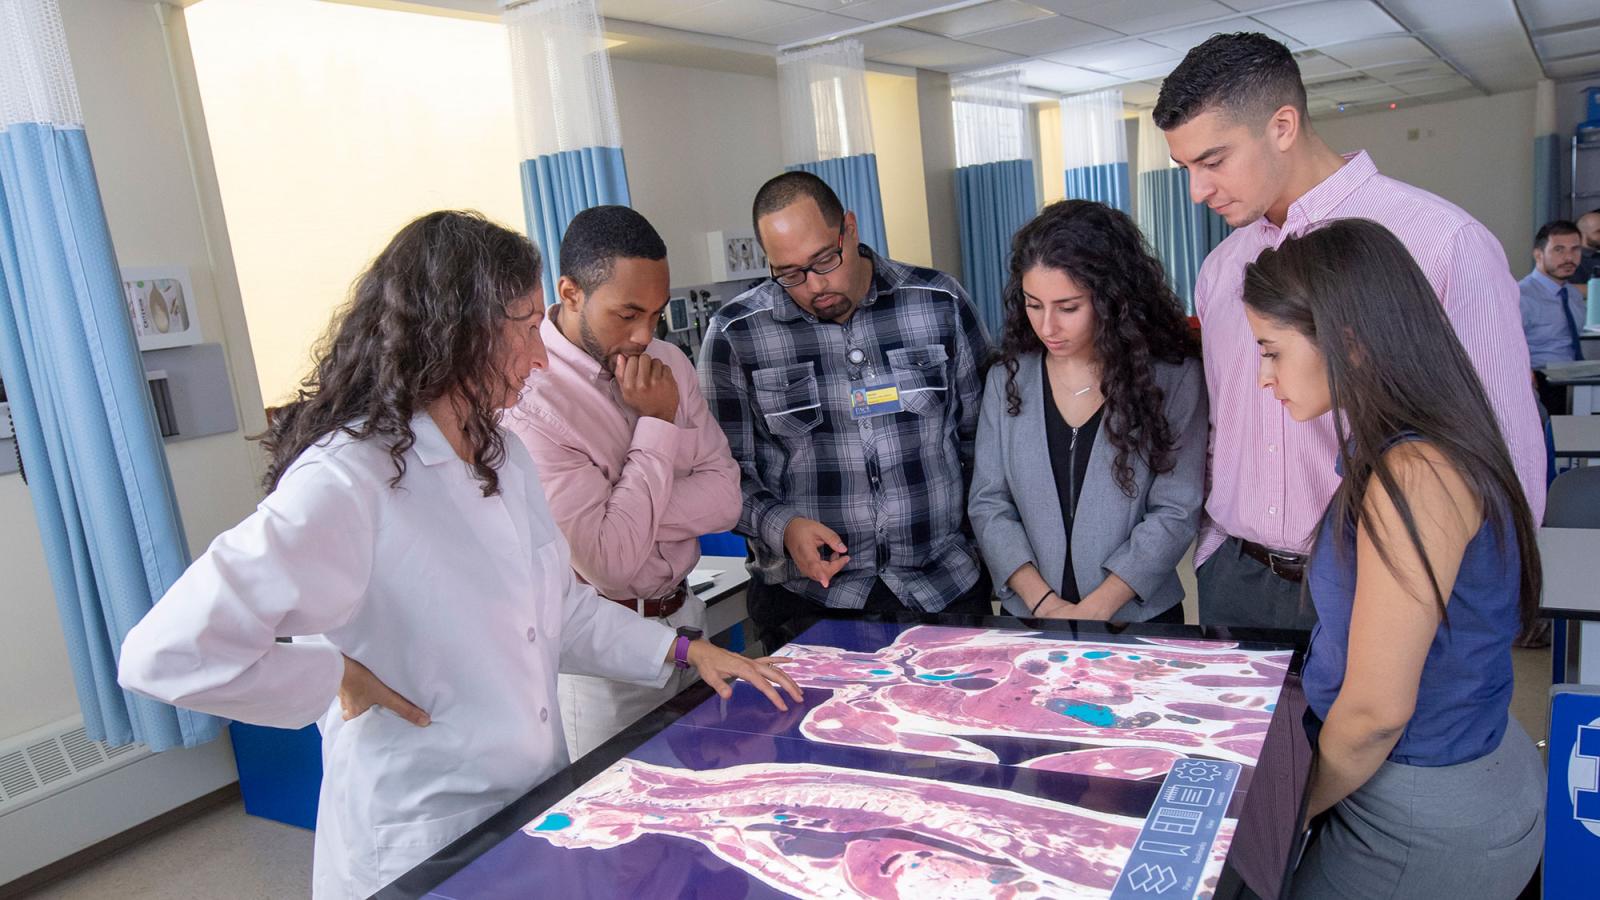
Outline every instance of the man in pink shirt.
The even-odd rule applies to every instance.
[[[1201,623],[1309,629],[1316,615],[1301,597],[1301,579],[1310,539],[1338,482],[1336,435],[1329,415],[1306,423],[1294,423],[1277,400],[1257,383],[1257,350],[1245,318],[1241,297],[1244,269],[1264,249],[1334,218],[1367,218],[1386,226],[1403,242],[1432,284],[1483,383],[1536,519],[1542,515],[1545,497],[1544,445],[1531,385],[1527,349],[1521,338],[1519,294],[1500,245],[1482,225],[1461,209],[1423,190],[1382,176],[1364,151],[1341,157],[1314,133],[1307,113],[1306,96],[1295,59],[1284,46],[1258,33],[1216,35],[1193,49],[1164,82],[1152,116],[1166,135],[1173,160],[1188,170],[1192,200],[1206,204],[1236,229],[1202,264],[1195,289],[1212,420],[1209,488],[1196,555]]]
[[[536,464],[554,517],[569,543],[574,570],[604,597],[697,637],[705,625],[705,605],[689,591],[685,579],[700,558],[698,536],[729,529],[737,522],[742,501],[738,469],[700,391],[694,364],[674,345],[653,337],[669,295],[669,274],[664,242],[643,215],[622,206],[601,206],[580,212],[568,226],[560,250],[559,303],[551,306],[539,331],[549,354],[549,366],[531,375],[524,395],[504,423],[523,440]],[[560,699],[569,751],[576,760],[681,690],[693,676],[681,669],[659,690],[583,675],[560,675]]]

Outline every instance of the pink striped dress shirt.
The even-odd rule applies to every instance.
[[[1292,204],[1281,229],[1265,218],[1235,231],[1203,261],[1196,285],[1196,307],[1202,328],[1204,364],[1211,409],[1211,461],[1205,515],[1195,558],[1201,564],[1229,535],[1281,550],[1304,552],[1339,480],[1335,470],[1337,447],[1331,415],[1296,424],[1269,392],[1258,386],[1258,351],[1244,315],[1242,296],[1244,268],[1263,251],[1328,219],[1367,218],[1386,226],[1407,247],[1437,293],[1485,387],[1535,517],[1541,519],[1547,490],[1543,434],[1532,391],[1528,352],[1521,333],[1519,291],[1498,241],[1469,214],[1435,195],[1379,174],[1365,151],[1346,156],[1347,164]]]
[[[523,441],[534,461],[555,519],[571,547],[573,569],[602,595],[615,599],[656,598],[669,594],[700,560],[698,536],[730,529],[737,522],[742,502],[738,469],[721,428],[711,418],[693,364],[678,347],[660,340],[652,341],[646,352],[671,368],[679,389],[679,409],[674,422],[639,416],[624,404],[613,377],[588,353],[568,340],[556,325],[560,307],[552,307],[540,330],[550,358],[548,368],[533,372],[520,403],[505,415],[503,424]]]

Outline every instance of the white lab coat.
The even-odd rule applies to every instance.
[[[314,898],[368,897],[568,763],[556,690],[558,669],[661,686],[672,669],[662,663],[675,636],[671,630],[601,598],[572,575],[568,546],[553,521],[531,460],[518,438],[506,434],[499,495],[487,498],[431,418],[422,413],[411,422],[416,439],[399,489],[389,487],[395,470],[385,445],[339,435],[303,452],[252,516],[219,537],[130,633],[122,649],[119,680],[127,688],[169,703],[252,723],[296,729],[317,720],[322,730],[324,771],[315,839]],[[343,670],[344,653],[431,715],[431,725],[419,729],[380,707],[344,722],[336,697]],[[322,635],[324,639],[277,644],[276,636]]]

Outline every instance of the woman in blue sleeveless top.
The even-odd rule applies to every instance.
[[[1294,898],[1513,898],[1524,887],[1539,860],[1543,831],[1543,767],[1529,737],[1507,714],[1512,688],[1511,643],[1533,615],[1541,583],[1532,516],[1485,393],[1431,286],[1399,240],[1374,221],[1339,220],[1265,251],[1246,271],[1243,302],[1261,353],[1260,379],[1297,422],[1331,414],[1340,437],[1342,482],[1328,507],[1314,547],[1307,584],[1318,618],[1303,676],[1317,751],[1308,808],[1318,828],[1296,874]]]

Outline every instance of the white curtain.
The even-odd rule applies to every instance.
[[[1028,105],[1024,97],[1020,69],[1010,68],[951,78],[951,87],[958,167],[1012,160],[1031,159]]]
[[[509,33],[513,72],[513,93],[524,159],[530,159],[549,154],[592,147],[621,147],[621,132],[612,76],[605,44],[603,22],[594,0],[535,0],[506,10],[502,17]]]
[[[1170,151],[1163,132],[1155,124],[1150,115],[1140,115],[1138,122],[1138,130],[1135,171],[1141,175],[1147,172],[1163,170],[1176,167],[1170,156]]]
[[[1097,201],[1131,213],[1131,192],[1121,90],[1110,89],[1061,99],[1062,136],[1064,160],[1065,197]]]
[[[791,167],[812,162],[875,153],[868,106],[863,46],[859,41],[845,40],[781,54],[778,60],[783,163]]]
[[[1064,167],[1068,169],[1128,162],[1121,91],[1116,88],[1063,98],[1060,102]]]
[[[952,104],[957,153],[956,187],[965,284],[982,321],[994,333],[1004,322],[1003,294],[1012,235],[1037,213],[1029,111],[1023,92],[1018,68],[951,78]]]
[[[599,205],[630,203],[618,111],[601,18],[594,0],[537,0],[508,9],[502,16],[509,34],[513,71],[514,100],[523,156],[521,172],[528,235],[541,247],[545,260],[543,282],[547,298],[554,298],[559,269],[559,248],[566,226],[579,211]]]

